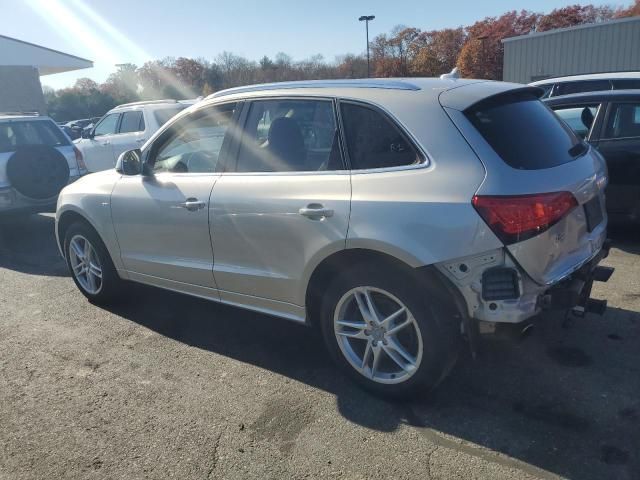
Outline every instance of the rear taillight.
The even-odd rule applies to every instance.
[[[569,192],[557,192],[540,194],[512,196],[474,196],[472,202],[474,207],[496,235],[505,245],[525,240],[545,231],[564,217],[578,204],[574,196]]]
[[[87,168],[83,158],[82,152],[75,146],[73,146],[76,162],[78,166],[79,170],[87,170]]]

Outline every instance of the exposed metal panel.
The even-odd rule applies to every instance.
[[[640,70],[640,17],[633,17],[613,21],[521,36],[504,40],[504,54],[503,77],[504,81],[526,83],[548,77],[552,77],[601,72]]]

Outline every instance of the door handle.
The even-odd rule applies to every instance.
[[[110,145],[110,142],[109,141],[105,141],[101,143],[104,147],[105,146]]]
[[[202,209],[207,205],[204,201],[200,201],[196,198],[188,198],[186,201],[178,204],[179,207],[187,209],[189,211],[196,211]]]
[[[310,204],[305,207],[299,209],[299,214],[306,217],[314,220],[318,220],[329,217],[333,216],[335,210],[325,208],[322,204]]]

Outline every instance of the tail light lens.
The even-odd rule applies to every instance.
[[[574,196],[569,192],[554,192],[541,194],[514,196],[473,196],[472,204],[484,220],[503,243],[510,244],[525,240],[545,231],[567,215],[578,203]]]
[[[73,148],[77,165],[80,170],[84,170],[87,171],[87,168],[83,158],[82,152],[75,146]]]

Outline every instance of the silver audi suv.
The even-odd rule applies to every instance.
[[[175,116],[139,149],[122,153],[115,169],[89,175],[62,190],[55,221],[58,243],[80,292],[97,304],[112,301],[122,293],[123,280],[139,282],[318,326],[334,361],[360,384],[381,395],[404,396],[434,387],[451,369],[463,339],[475,349],[480,325],[521,324],[545,309],[603,310],[604,303],[589,299],[592,281],[607,279],[612,270],[596,265],[607,252],[604,195],[608,172],[600,155],[584,143],[538,99],[541,89],[508,83],[457,79],[389,79],[281,83],[244,87],[219,92]]]

